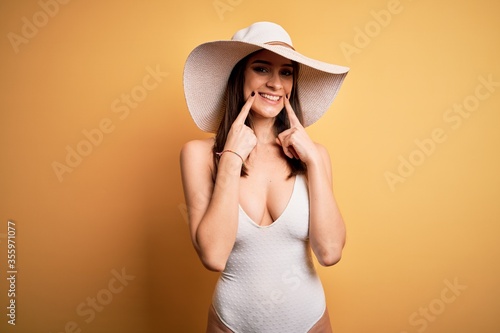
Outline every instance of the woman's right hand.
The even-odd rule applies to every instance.
[[[239,154],[244,161],[246,160],[251,152],[257,144],[257,139],[252,129],[246,125],[245,126],[245,121],[248,115],[254,100],[255,100],[255,93],[253,92],[251,96],[247,100],[241,110],[239,114],[231,126],[224,148],[224,150],[231,150]]]
[[[233,154],[224,154],[219,165],[216,182],[214,184],[212,171],[210,167],[212,162],[211,154],[213,147],[213,140],[194,140],[185,144],[181,152],[181,164],[182,178],[188,212],[190,232],[193,244],[202,262],[208,269],[219,272],[223,271],[235,243],[238,227],[239,210],[238,212],[240,176],[240,159]],[[244,161],[256,145],[257,139],[252,129],[244,124],[256,96],[252,95],[247,100],[230,128],[224,148],[232,150],[241,156]]]

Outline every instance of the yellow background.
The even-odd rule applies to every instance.
[[[208,136],[194,127],[183,98],[182,67],[189,52],[201,42],[230,38],[235,31],[255,21],[268,20],[282,24],[291,35],[296,49],[311,57],[352,67],[330,112],[308,130],[313,139],[324,144],[332,156],[335,192],[348,228],[348,240],[341,263],[331,268],[318,268],[325,288],[333,326],[336,333],[500,332],[500,276],[500,148],[500,26],[498,2],[492,0],[466,1],[393,0],[329,1],[198,0],[194,1],[69,1],[65,3],[8,0],[0,2],[0,278],[0,331],[5,332],[203,332],[216,274],[202,268],[188,237],[178,159],[180,147],[189,140]],[[7,220],[16,222],[17,234],[16,326],[7,325]],[[67,146],[77,150],[78,145],[88,153],[74,168],[57,176],[53,163],[66,164]],[[94,133],[104,119],[111,128],[96,145],[86,147],[84,131]],[[96,297],[106,303],[91,320],[76,309],[92,309],[87,303]],[[142,100],[126,116],[121,98],[132,92]],[[475,110],[451,121],[453,107],[467,102]],[[124,271],[129,279],[122,289],[113,275]],[[430,144],[433,130],[441,130],[441,143]],[[162,72],[158,81],[147,79],[148,70]],[[39,24],[36,32],[23,27],[28,22]],[[480,79],[496,82],[487,91]],[[427,156],[414,141],[427,143]],[[26,40],[17,46],[11,41],[14,35]],[[417,167],[400,166],[411,158]],[[44,5],[52,15],[40,13]],[[482,99],[474,105],[477,90]]]

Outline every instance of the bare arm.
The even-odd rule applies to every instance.
[[[214,183],[211,175],[212,163],[212,154],[211,150],[213,143],[206,141],[191,141],[184,145],[181,152],[181,165],[182,179],[189,219],[190,234],[194,246],[204,266],[212,271],[223,271],[235,241],[237,231],[239,199],[239,186],[242,161],[235,153],[225,153],[220,157],[217,176]],[[232,126],[224,149],[230,149],[236,151],[245,160],[255,146],[257,140],[252,130],[244,124],[254,98],[250,97]]]
[[[345,242],[346,233],[345,226],[333,193],[332,186],[331,165],[329,155],[327,151],[324,147],[317,145],[321,158],[315,162],[311,162],[307,165],[308,169],[308,178],[310,205],[310,225],[309,234],[311,247],[321,265],[328,266],[333,265],[341,259],[342,252]]]
[[[207,149],[207,143],[198,141],[192,141],[185,144],[181,152],[181,167],[184,190],[189,219],[190,234],[194,246],[202,262],[206,268],[216,271],[222,271],[235,241],[237,229],[239,181],[242,161],[235,155],[224,154],[220,159],[217,178],[214,184],[212,180],[211,172],[208,166],[211,155],[211,148]]]
[[[315,143],[311,140],[295,114],[287,98],[285,104],[291,127],[279,134],[277,141],[282,147],[284,152],[288,157],[302,160],[307,166],[308,184],[310,204],[310,218],[309,235],[311,247],[321,265],[328,266],[333,265],[340,260],[343,247],[345,243],[345,226],[333,194],[330,157],[326,149],[320,145]]]

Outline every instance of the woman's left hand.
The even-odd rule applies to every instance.
[[[293,158],[299,159],[307,165],[309,162],[317,161],[321,158],[320,154],[314,142],[310,138],[300,122],[291,106],[288,97],[284,98],[285,107],[290,123],[290,128],[280,133],[276,139],[277,144],[281,146],[286,156]]]

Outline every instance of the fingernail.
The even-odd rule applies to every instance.
[[[252,98],[255,94],[255,93],[254,90],[251,94]]]

